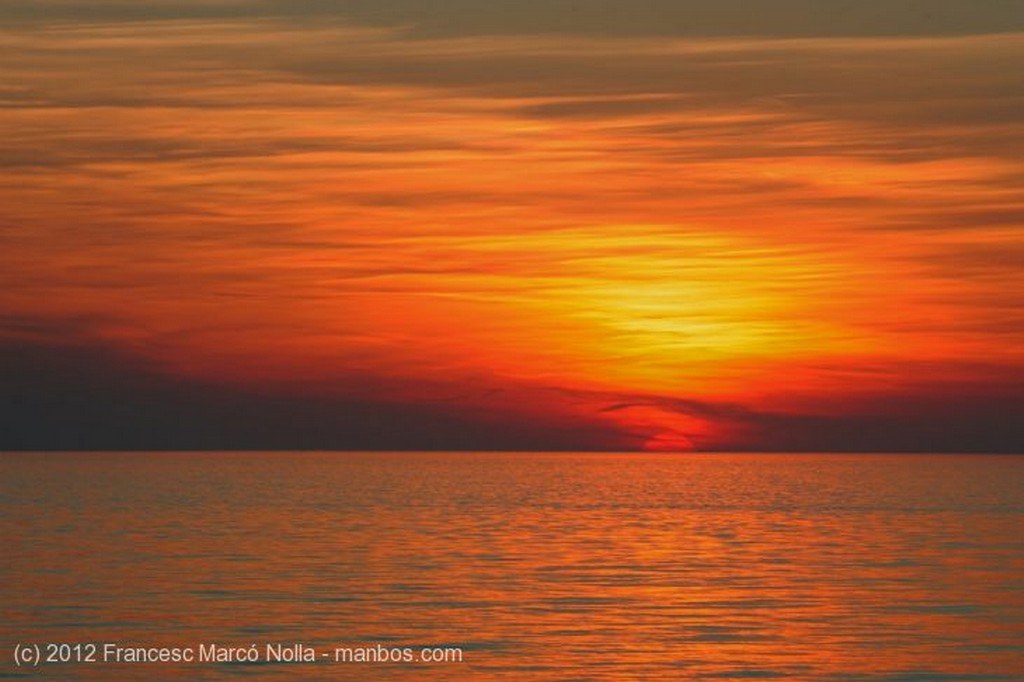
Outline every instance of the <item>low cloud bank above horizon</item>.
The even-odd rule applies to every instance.
[[[753,2],[438,2],[294,2],[99,2],[36,0],[0,8],[0,126],[0,361],[3,371],[0,449],[146,448],[839,450],[1024,451],[1024,81],[1024,6],[1015,2],[854,2],[832,4],[779,0],[770,15]]]
[[[809,452],[1021,452],[1024,447],[1024,430],[1018,417],[1024,394],[1018,381],[1007,381],[984,396],[946,395],[930,398],[898,397],[838,416],[757,412],[738,405],[654,396],[572,392],[542,387],[527,390],[483,393],[466,387],[461,394],[437,392],[428,400],[400,402],[357,394],[287,390],[255,391],[168,376],[137,358],[118,356],[107,347],[18,345],[0,346],[0,370],[5,378],[0,397],[5,422],[0,449],[8,451],[43,450],[352,450],[615,451],[648,449]],[[688,427],[691,420],[720,427],[716,440],[703,440]],[[541,414],[523,405],[564,403],[558,414]],[[602,415],[614,412],[628,415],[629,428],[603,419]]]

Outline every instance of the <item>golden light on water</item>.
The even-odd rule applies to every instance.
[[[149,0],[23,0],[0,4],[0,598],[0,677],[51,673],[80,679],[308,678],[469,679],[1011,679],[1021,666],[1021,502],[1024,446],[1024,3],[992,0],[643,0]],[[247,646],[257,657],[238,667],[220,661],[36,665],[43,642],[91,642],[146,647]],[[274,642],[329,654],[339,647],[452,647],[466,656],[458,665],[285,663],[259,655]]]

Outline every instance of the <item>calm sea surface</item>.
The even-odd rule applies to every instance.
[[[141,454],[0,454],[0,678],[61,679],[534,679],[1024,680],[1024,456],[428,454]],[[132,648],[249,647],[255,642],[259,660],[251,662],[102,662],[103,644]],[[96,661],[14,665],[17,644],[62,643],[97,646]],[[407,649],[417,660],[382,663],[334,662],[335,649],[386,651]],[[268,661],[266,644],[301,644],[318,657],[315,663]],[[424,647],[461,649],[463,662],[428,663],[418,659]]]

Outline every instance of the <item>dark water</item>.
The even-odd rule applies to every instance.
[[[567,679],[1024,680],[1024,456],[414,454],[122,454],[0,455],[0,647],[0,677],[43,679]],[[15,666],[13,649],[18,642],[193,648],[208,643],[259,648],[254,663],[92,662]],[[460,648],[463,662],[349,663],[328,660],[336,648]],[[321,658],[315,664],[266,661],[266,643],[304,643]]]

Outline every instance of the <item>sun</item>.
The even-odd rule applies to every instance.
[[[694,416],[665,406],[638,403],[617,405],[602,411],[607,417],[614,420],[618,429],[634,435],[640,444],[640,449],[647,451],[672,452],[684,452],[700,450],[714,444],[720,435],[718,426],[709,419]]]
[[[647,439],[642,446],[643,450],[653,452],[689,452],[697,449],[692,440],[685,435],[674,431],[666,431],[655,435]]]

